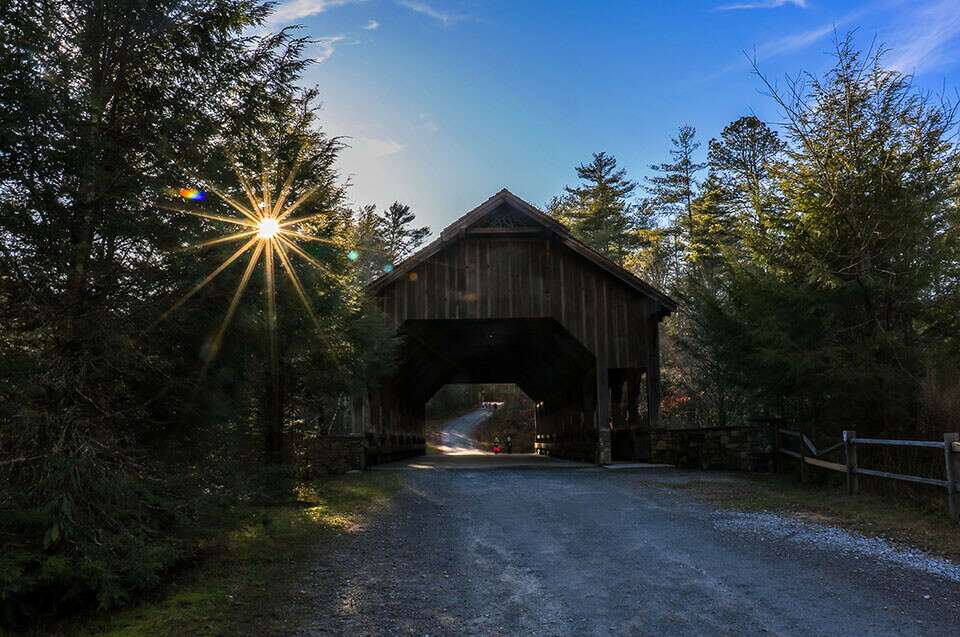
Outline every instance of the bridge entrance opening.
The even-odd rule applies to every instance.
[[[427,403],[425,409],[427,443],[431,452],[449,455],[467,455],[476,456],[498,452],[504,454],[521,455],[533,453],[536,428],[536,403],[515,384],[449,384],[442,387]]]

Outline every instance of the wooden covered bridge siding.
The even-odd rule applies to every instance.
[[[670,299],[576,241],[563,226],[504,190],[445,230],[440,237],[369,288],[387,319],[405,339],[400,368],[390,383],[368,395],[366,430],[374,461],[404,454],[406,450],[389,450],[422,433],[424,403],[447,382],[515,382],[538,404],[538,433],[549,435],[551,451],[562,456],[604,461],[610,458],[612,423],[618,454],[627,457],[642,455],[642,445],[635,445],[640,424],[638,403],[643,393],[641,382],[646,379],[647,411],[652,422],[659,415],[659,321],[675,307]]]

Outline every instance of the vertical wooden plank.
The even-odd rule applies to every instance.
[[[473,287],[474,269],[475,265],[472,258],[473,252],[473,242],[469,238],[462,241],[464,273],[464,285],[462,297],[463,310],[460,318],[473,318],[472,313],[471,292]]]
[[[528,296],[527,305],[527,317],[539,316],[539,309],[542,302],[542,295],[534,274],[534,244],[528,240],[524,240],[524,260],[526,264],[527,292]]]
[[[481,242],[479,239],[474,241],[474,277],[473,294],[471,302],[471,317],[479,319],[481,315],[481,305],[482,293],[481,278],[482,274],[481,251]]]
[[[505,265],[503,262],[501,246],[496,240],[489,240],[490,246],[491,271],[493,275],[491,293],[493,296],[493,317],[498,318],[503,317],[505,313],[505,297],[506,291],[505,286],[506,282],[505,278]]]
[[[605,358],[605,354],[599,346],[599,324],[603,318],[598,315],[599,308],[596,281],[592,271],[585,267],[581,270],[584,272],[584,303],[586,310],[586,325],[594,353],[598,359]]]
[[[567,294],[567,289],[564,260],[564,256],[560,250],[554,253],[559,270],[559,275],[560,289],[559,293],[560,301],[560,321],[566,329],[573,331],[570,326],[570,322],[567,312],[567,304],[566,300]]]
[[[437,318],[437,308],[438,302],[441,297],[438,291],[438,281],[439,267],[434,257],[429,260],[429,284],[427,288],[426,314],[425,318],[433,319]]]
[[[446,248],[440,253],[442,256],[443,280],[443,305],[444,309],[443,314],[443,319],[448,319],[452,318],[451,300],[452,294],[452,274],[450,254],[450,248]]]
[[[535,261],[536,275],[538,282],[538,295],[539,299],[538,312],[539,317],[546,317],[550,307],[549,296],[549,288],[546,284],[545,277],[545,253],[543,244],[538,241],[532,248],[535,252]]]
[[[483,252],[484,275],[483,296],[483,301],[485,309],[484,318],[490,318],[492,314],[493,287],[491,283],[492,279],[492,275],[490,259],[490,246],[488,241],[482,242]]]
[[[612,318],[615,336],[614,345],[616,353],[616,360],[618,367],[627,368],[627,365],[624,354],[623,326],[622,321],[623,311],[622,313],[623,306],[626,300],[625,290],[619,285],[615,285],[613,288],[616,294],[616,303],[612,310],[613,313]]]
[[[549,316],[554,317],[557,321],[562,323],[561,301],[560,301],[562,286],[562,282],[556,262],[557,256],[549,239],[544,240],[543,251],[544,249],[544,274],[550,296],[550,302],[548,308]]]
[[[466,279],[467,275],[466,268],[466,251],[463,240],[455,244],[457,248],[457,253],[455,262],[456,266],[456,273],[455,314],[455,318],[466,318],[465,305]]]
[[[645,305],[644,301],[636,296],[632,296],[629,305],[629,317],[628,334],[631,356],[635,363],[636,367],[645,369],[647,363],[645,358],[646,346],[646,338],[643,328],[645,325]]]
[[[485,242],[478,240],[476,244],[477,276],[476,291],[477,295],[476,302],[476,314],[477,318],[484,318],[485,301],[485,281],[486,273],[484,265],[484,254]]]
[[[418,314],[419,318],[424,319],[429,318],[427,314],[430,295],[430,283],[431,279],[429,272],[430,265],[429,261],[424,261],[418,269],[419,274],[418,283]]]
[[[517,308],[518,316],[525,317],[530,316],[533,298],[532,285],[532,281],[529,275],[527,264],[527,245],[525,241],[521,241],[516,244],[516,271],[518,279],[521,283],[518,291]]]
[[[530,298],[529,290],[530,288],[530,282],[527,274],[525,260],[525,245],[523,241],[515,241],[513,245],[514,273],[517,282],[515,290],[516,294],[515,305],[516,316],[523,317],[527,315]]]
[[[443,287],[443,269],[436,255],[431,258],[432,268],[432,283],[431,288],[432,292],[431,296],[430,305],[431,314],[430,318],[435,319],[442,317]]]
[[[630,301],[632,294],[625,293],[623,296],[623,304],[621,308],[620,329],[620,335],[621,341],[620,346],[626,359],[622,363],[624,367],[631,367],[636,368],[641,366],[636,358],[630,358],[630,345],[632,341],[630,337]]]
[[[608,308],[607,287],[607,276],[601,276],[600,303],[600,313],[601,311],[600,321],[602,330],[601,337],[601,347],[604,352],[604,357],[609,363],[613,358],[610,351],[610,318]]]
[[[510,250],[510,265],[512,289],[512,305],[511,316],[516,317],[522,316],[524,301],[524,294],[525,284],[521,262],[521,254],[522,246],[518,241],[513,240],[509,242]]]
[[[514,293],[515,288],[514,265],[513,242],[508,242],[504,244],[504,258],[506,259],[507,283],[507,316],[514,317],[514,302],[515,298]]]
[[[576,290],[575,300],[576,304],[574,308],[577,313],[579,323],[578,328],[579,337],[584,346],[592,351],[592,347],[586,320],[585,287],[584,278],[584,274],[581,263],[575,263],[571,260],[568,262],[574,272],[574,283]]]

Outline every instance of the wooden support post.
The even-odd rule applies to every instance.
[[[845,430],[843,433],[843,443],[845,454],[847,491],[848,495],[855,495],[859,493],[859,476],[857,473],[858,465],[857,461],[856,434],[855,430]]]
[[[646,364],[648,426],[652,429],[659,427],[661,400],[659,340],[659,327],[657,315],[653,314],[648,317],[648,331]]]
[[[954,522],[960,523],[960,489],[958,483],[960,479],[960,449],[954,448],[960,445],[960,433],[944,433],[945,472],[947,483],[949,511],[951,518]]]
[[[611,460],[610,404],[611,400],[609,384],[608,368],[598,360],[596,389],[597,395],[596,417],[597,421],[597,447],[596,460],[597,464],[609,464]]]

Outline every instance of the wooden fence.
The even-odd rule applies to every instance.
[[[960,522],[960,433],[945,433],[942,441],[900,440],[869,438],[858,438],[853,430],[843,430],[841,441],[819,451],[807,436],[797,431],[777,429],[775,446],[778,453],[799,459],[800,481],[807,481],[808,465],[845,473],[848,494],[853,495],[859,493],[859,475],[870,476],[923,484],[946,488],[950,514],[953,521]],[[882,446],[942,449],[945,466],[945,479],[940,479],[894,473],[861,467],[858,462],[857,449],[861,446]],[[798,441],[798,451],[785,448],[782,442],[784,436]],[[843,463],[826,460],[825,456],[835,452],[842,456]]]

